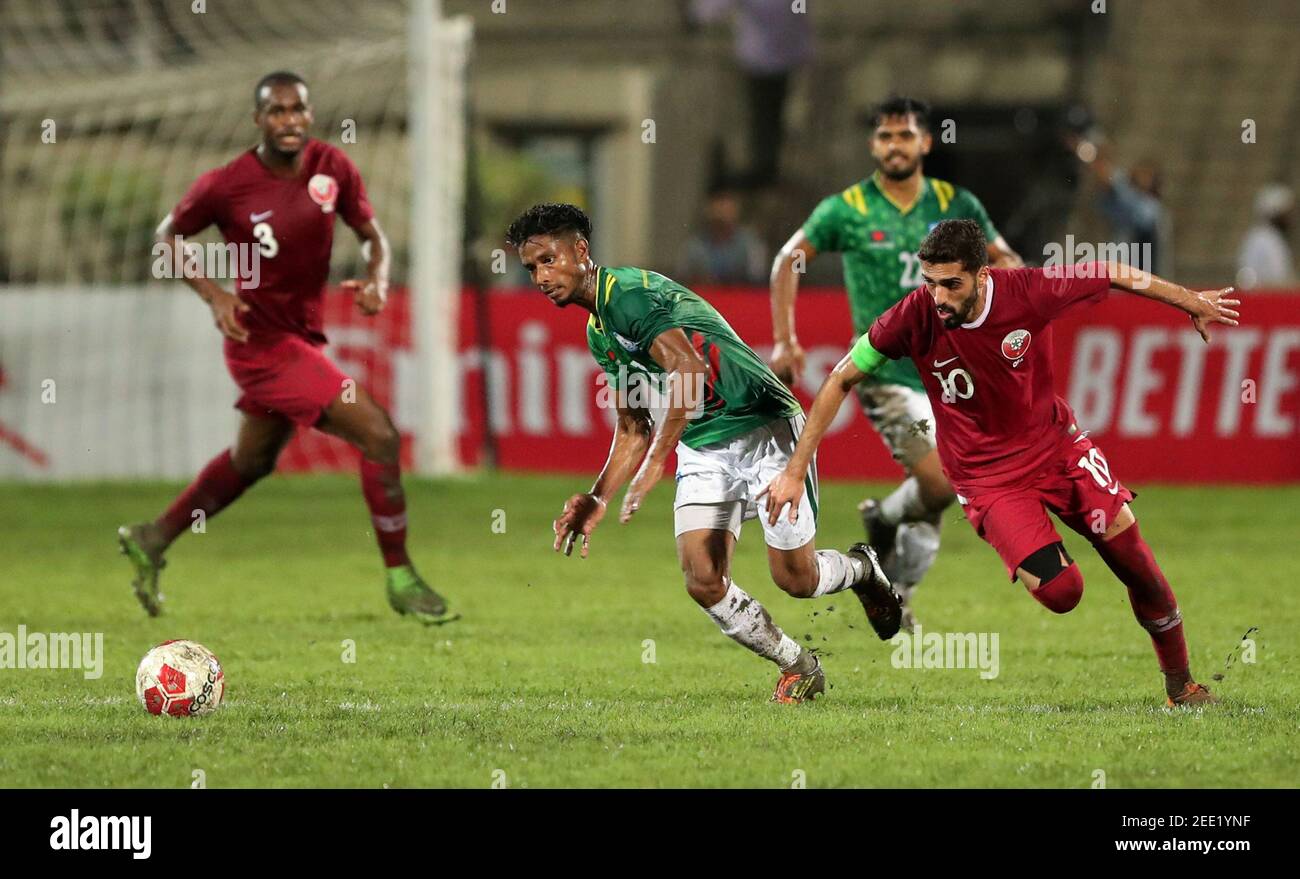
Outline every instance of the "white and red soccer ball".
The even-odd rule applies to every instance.
[[[208,713],[216,709],[222,701],[225,681],[223,669],[217,657],[203,645],[190,640],[169,640],[153,648],[144,656],[137,670],[136,681],[137,695],[146,711],[154,715],[189,716]]]

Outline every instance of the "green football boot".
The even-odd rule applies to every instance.
[[[147,523],[118,527],[118,541],[121,553],[127,557],[135,571],[132,587],[136,598],[151,617],[160,615],[164,598],[159,589],[159,574],[166,564],[157,540],[152,538],[150,531],[153,525]]]
[[[445,600],[426,584],[413,567],[407,565],[387,569],[387,593],[390,606],[401,615],[410,615],[426,625],[443,624],[459,619],[460,615],[450,610]]]

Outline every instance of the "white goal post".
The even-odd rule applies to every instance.
[[[413,178],[410,225],[412,332],[419,380],[416,413],[416,470],[428,474],[444,474],[458,469],[454,409],[458,380],[457,331],[460,298],[465,182],[466,72],[473,28],[469,18],[441,19],[439,0],[412,0],[409,58],[410,106],[410,144]]]

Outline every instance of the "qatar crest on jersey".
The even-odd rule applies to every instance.
[[[1030,347],[1032,337],[1029,331],[1022,329],[1017,329],[1007,334],[1001,342],[1001,352],[1005,358],[1011,361],[1013,367],[1018,366]]]
[[[312,176],[308,183],[308,192],[312,200],[321,207],[322,213],[329,213],[333,211],[338,197],[339,189],[337,181],[330,175],[318,173]]]

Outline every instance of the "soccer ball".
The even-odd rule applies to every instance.
[[[217,657],[203,645],[190,640],[169,640],[153,648],[144,656],[137,670],[136,681],[137,695],[146,711],[155,715],[187,716],[208,713],[216,709],[222,701],[224,690],[224,672]]]

